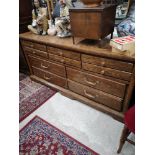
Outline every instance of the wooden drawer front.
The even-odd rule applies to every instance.
[[[35,76],[36,74],[36,76],[41,78],[49,82],[62,87],[67,88],[67,81],[65,79],[54,74],[49,73],[39,69],[35,67],[32,67],[32,69]]]
[[[112,108],[119,111],[121,110],[122,101],[123,100],[119,98],[109,94],[105,93],[101,92],[103,91],[96,90],[90,87],[86,86],[83,85],[72,81],[68,80],[68,86],[70,90],[81,95],[86,97],[99,103],[103,104]]]
[[[65,57],[57,56],[59,55],[49,54],[49,59],[63,63],[69,65],[74,66],[80,68],[81,68],[81,62],[76,60],[70,59]]]
[[[67,67],[67,75],[68,79],[72,80],[73,81],[79,82],[80,83],[94,88],[105,92],[122,98],[124,97],[125,89],[126,89],[126,85],[121,83],[116,82],[105,78],[97,77],[97,76],[86,73],[72,69]]]
[[[31,48],[25,46],[24,49],[25,53],[30,54],[36,56],[40,56],[46,58],[48,58],[48,56],[47,52],[42,51]]]
[[[88,55],[82,54],[82,62],[93,64],[101,66],[115,69],[124,71],[128,72],[132,72],[133,66],[133,64],[131,63],[120,61],[109,59],[98,57],[96,57]]]
[[[45,51],[46,51],[46,45],[43,45],[41,44],[28,41],[22,41],[22,45],[25,46],[26,46],[40,50]]]
[[[130,81],[130,80],[132,73],[121,71],[108,68],[98,66],[90,64],[84,63],[82,63],[82,68],[89,71],[96,73],[98,73],[104,75],[113,77],[124,80]]]
[[[38,58],[32,57],[32,56],[30,57],[29,55],[29,59],[31,66],[32,66],[42,69],[46,71],[50,71],[48,72],[53,73],[60,76],[65,77],[66,77],[65,67],[61,65],[54,63],[52,63],[48,61]]]
[[[81,61],[80,60],[80,54],[78,53],[73,52],[66,50],[56,48],[48,46],[47,47],[47,51],[52,54],[55,54],[56,55],[65,57],[77,60]]]

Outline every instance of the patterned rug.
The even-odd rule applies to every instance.
[[[20,122],[24,119],[34,111],[38,108],[44,103],[51,97],[56,93],[56,91],[49,88],[45,86],[35,82],[31,80],[29,76],[27,76],[24,74],[20,73],[19,76],[19,109],[19,120]]]
[[[19,149],[20,155],[67,155],[98,155],[98,154],[86,146],[82,144],[68,135],[52,125],[47,122],[41,118],[37,116],[35,116],[31,121],[20,130],[20,135],[19,133],[20,138],[19,143]]]

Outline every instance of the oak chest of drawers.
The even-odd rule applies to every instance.
[[[123,120],[124,113],[128,108],[134,86],[134,64],[135,60],[133,56],[128,53],[113,53],[110,48],[104,49],[100,48],[95,44],[81,42],[76,45],[72,44],[72,38],[61,39],[56,37],[46,36],[42,36],[36,35],[28,32],[26,33],[20,34],[20,42],[24,51],[25,56],[28,63],[31,74],[32,79],[59,90],[62,94],[74,99],[78,100],[92,107],[108,114],[121,121]]]

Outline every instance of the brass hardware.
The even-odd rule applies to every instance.
[[[102,63],[101,61],[101,65],[104,66],[105,64],[104,60]]]
[[[84,94],[89,97],[95,99],[97,97],[90,94],[85,90],[84,89]]]
[[[106,72],[103,70],[102,69],[101,74],[104,74]]]
[[[46,66],[44,66],[41,62],[41,67],[45,69],[47,69],[49,66],[50,65]]]
[[[98,82],[99,84],[99,81],[93,82],[88,81],[88,79],[86,78],[84,78],[84,81],[89,84],[93,86],[95,86]]]
[[[35,46],[31,44],[30,47],[33,48]]]
[[[45,73],[44,75],[44,79],[49,80],[52,78],[50,77],[46,77]]]
[[[63,56],[63,52],[59,52],[60,56]]]
[[[34,51],[31,53],[36,54],[36,52]]]
[[[63,63],[64,63],[64,59],[59,60]]]

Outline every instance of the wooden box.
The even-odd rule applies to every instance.
[[[75,7],[70,8],[69,13],[70,11],[71,29],[74,40],[74,37],[79,37],[87,39],[94,39],[96,40],[101,39],[105,37],[110,34],[112,34],[114,29],[115,19],[116,6],[115,5],[109,6],[111,5],[103,5],[98,7],[88,8],[83,5],[84,4],[79,3],[75,3]]]

